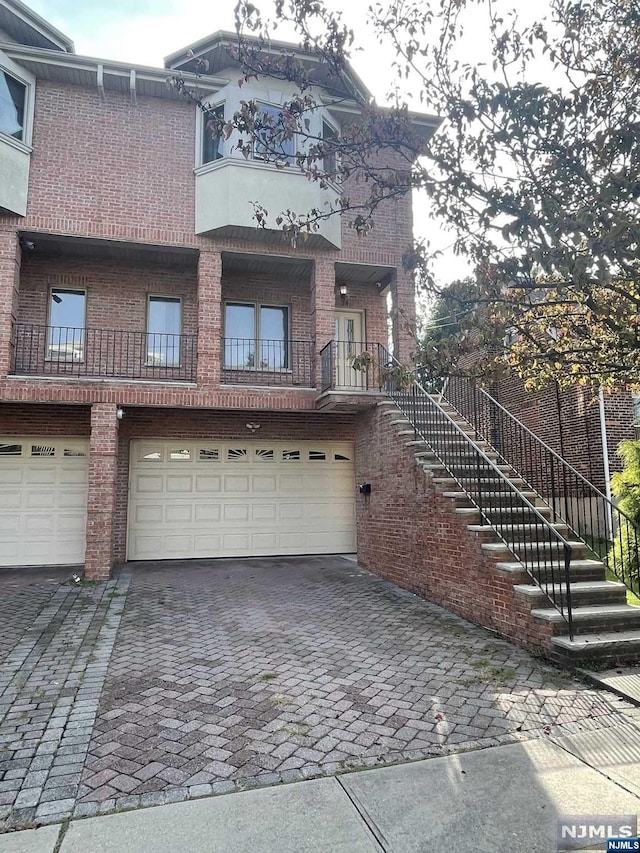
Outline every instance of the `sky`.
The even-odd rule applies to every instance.
[[[220,29],[233,30],[235,0],[105,0],[25,0],[31,8],[73,40],[77,54],[162,68],[164,57]],[[345,22],[354,29],[357,43],[363,47],[352,56],[352,65],[379,102],[384,104],[392,77],[391,73],[392,51],[378,44],[367,24],[367,9],[373,0],[326,0],[327,7],[343,11]],[[446,248],[452,243],[452,235],[442,231],[426,216],[426,201],[414,194],[415,236],[428,239],[432,245],[446,250],[436,268],[437,276],[445,282],[468,273],[467,263]],[[279,29],[273,34],[275,38],[297,40],[293,32]],[[265,15],[273,0],[255,0]],[[517,4],[522,3],[531,8],[525,0],[512,0]]]

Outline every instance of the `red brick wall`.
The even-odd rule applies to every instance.
[[[127,519],[130,440],[136,438],[225,438],[277,440],[313,440],[354,441],[355,417],[348,415],[338,415],[269,413],[252,410],[223,412],[210,410],[148,409],[128,409],[120,423],[114,535],[113,543],[115,560],[119,562],[125,560]],[[248,430],[245,424],[249,421],[260,423],[260,428],[255,435]]]
[[[492,389],[492,393],[502,405],[559,454],[563,454],[567,460],[600,489],[604,489],[604,475],[600,418],[597,391],[591,388],[577,388],[559,391],[559,405],[554,385],[537,392],[527,392],[521,381],[514,377],[505,377]],[[634,437],[631,394],[626,391],[605,396],[605,415],[611,472],[621,469],[621,461],[615,452],[621,440]]]
[[[123,234],[127,225],[157,233],[194,234],[195,191],[194,164],[195,108],[185,101],[138,97],[137,104],[131,104],[127,94],[109,91],[105,103],[101,102],[97,89],[70,85],[39,79],[37,85],[27,218],[61,219],[74,224],[69,230],[80,234],[88,224],[97,225],[104,236]]]
[[[50,287],[63,287],[86,289],[86,328],[144,332],[146,329],[147,295],[173,296],[182,298],[183,334],[195,334],[197,329],[196,270],[184,269],[83,258],[50,258],[34,254],[26,254],[23,261],[17,321],[21,323],[46,324]]]
[[[374,573],[445,607],[473,622],[492,629],[522,646],[549,647],[552,630],[547,624],[533,622],[528,615],[528,604],[514,595],[511,587],[524,579],[502,574],[481,550],[481,538],[467,530],[468,519],[455,513],[453,502],[439,494],[431,481],[415,463],[412,449],[406,447],[389,422],[392,418],[382,414],[383,406],[359,415],[356,442],[356,481],[372,483],[371,495],[357,497],[358,559],[360,564]]]
[[[89,436],[90,428],[90,414],[91,410],[89,406],[49,405],[32,405],[21,403],[0,402],[0,435],[33,435],[44,436],[48,435],[65,436]]]

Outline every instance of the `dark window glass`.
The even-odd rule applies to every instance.
[[[279,107],[263,103],[258,103],[258,118],[265,125],[256,135],[257,137],[254,144],[254,157],[272,162],[277,160],[292,163],[294,159],[294,139],[281,139],[282,126],[281,121],[282,113]]]
[[[205,164],[223,158],[223,149],[222,151],[223,140],[222,135],[216,131],[215,127],[207,126],[210,120],[224,120],[224,105],[221,105],[211,110],[209,115],[203,114],[203,122],[204,126],[203,133],[203,150],[202,163]]]
[[[330,176],[335,176],[337,163],[335,150],[330,143],[335,143],[338,137],[337,131],[327,122],[323,121],[322,126],[322,135],[323,143],[328,144],[328,149],[325,153],[323,160],[324,171]]]
[[[0,69],[0,131],[19,140],[23,140],[24,130],[24,115],[26,96],[26,86]]]

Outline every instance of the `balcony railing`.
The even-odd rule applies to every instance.
[[[351,391],[355,393],[363,391],[380,391],[384,383],[385,370],[390,362],[389,351],[381,344],[369,342],[345,341],[332,340],[320,351],[321,367],[321,392],[332,390]]]
[[[227,384],[235,384],[265,386],[289,386],[312,387],[312,345],[310,341],[298,340],[276,340],[233,338],[223,338],[222,353],[222,383]]]
[[[65,327],[16,323],[13,328],[12,351],[12,373],[18,375],[139,379],[165,381],[195,381],[196,369],[197,336],[85,328]]]

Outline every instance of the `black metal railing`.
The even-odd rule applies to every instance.
[[[346,341],[332,340],[320,350],[321,370],[321,393],[329,390],[366,391],[380,391],[383,385],[385,372],[390,361],[388,350],[381,344],[370,342]]]
[[[19,375],[140,379],[179,381],[195,381],[196,372],[197,336],[116,330],[14,323],[12,335],[12,356],[11,373]]]
[[[235,338],[226,337],[222,343],[222,382],[226,384],[242,384],[266,386],[291,386],[312,387],[312,345],[310,341],[298,340],[275,340]]]
[[[567,524],[626,586],[637,594],[640,589],[640,527],[610,499],[565,459],[544,442],[488,393],[470,380],[462,377],[452,377],[446,383],[444,397],[496,450],[500,457],[515,469],[552,509],[554,516]]]
[[[479,515],[493,530],[566,621],[571,639],[573,634],[570,567],[573,551],[571,542],[561,534],[543,508],[535,506],[510,479],[507,465],[501,465],[486,452],[472,443],[467,434],[425,389],[415,377],[409,378],[398,363],[394,362],[401,378],[397,378],[391,368],[386,371],[385,391],[412,424],[416,441],[423,442],[428,448],[425,452],[444,468],[477,508]]]

